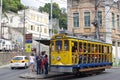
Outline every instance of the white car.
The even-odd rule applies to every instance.
[[[29,65],[29,58],[25,56],[17,56],[13,57],[13,59],[11,60],[11,64],[10,65],[11,69],[22,67],[27,68]]]

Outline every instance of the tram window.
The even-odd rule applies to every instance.
[[[84,43],[84,52],[86,52],[87,46],[86,48],[86,43]]]
[[[107,53],[109,53],[109,46],[107,46]]]
[[[90,43],[88,43],[88,53],[90,53]]]
[[[51,45],[51,51],[54,51],[54,42],[52,42]]]
[[[60,40],[56,41],[56,50],[60,51],[61,49],[62,51],[62,42],[63,41]]]
[[[95,47],[95,51],[98,52],[99,48],[97,44]]]
[[[77,49],[77,42],[71,42],[74,43],[74,46],[72,46],[72,52],[75,52]]]
[[[69,50],[69,42],[70,41],[66,40],[64,42],[64,50]]]
[[[102,44],[102,53],[104,53],[104,46]]]
[[[101,45],[99,45],[99,53],[101,53]]]
[[[79,45],[79,52],[82,52],[82,42],[80,42]]]
[[[104,53],[108,52],[107,51],[107,47],[105,45],[104,47]]]
[[[92,53],[94,53],[94,44],[92,44]]]

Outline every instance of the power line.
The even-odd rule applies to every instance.
[[[116,2],[112,2],[114,3],[110,6],[110,8],[107,12],[104,17],[105,18],[113,6],[113,4]]]
[[[53,2],[57,3],[60,4],[58,3],[63,4],[67,4],[67,2],[63,0],[61,1],[59,0],[55,1],[57,0],[53,0]],[[45,1],[35,0],[37,1],[41,3],[41,4],[50,3],[50,1],[46,2]]]

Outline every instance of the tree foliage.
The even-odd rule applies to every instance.
[[[3,0],[3,12],[6,12],[11,11],[17,13],[18,10],[24,9],[24,7],[20,2],[20,0]]]
[[[52,16],[54,18],[60,19],[59,20],[59,22],[60,28],[67,29],[67,14],[66,13],[62,13],[60,7],[59,9],[59,5],[57,3],[53,3]],[[51,15],[51,11],[50,7],[51,9],[51,4],[50,3],[46,3],[44,7],[39,7],[39,11],[41,12],[45,12],[49,13],[49,20]]]

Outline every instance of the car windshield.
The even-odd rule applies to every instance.
[[[12,59],[14,60],[23,60],[23,57],[16,57],[14,58]]]

